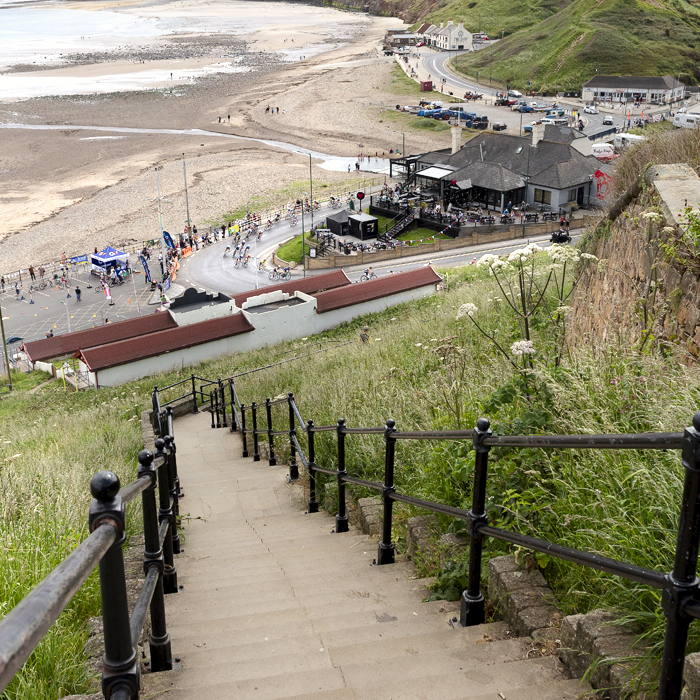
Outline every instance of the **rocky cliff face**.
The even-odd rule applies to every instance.
[[[700,353],[700,279],[697,264],[685,265],[669,256],[666,246],[673,241],[674,234],[670,231],[676,215],[668,206],[669,195],[652,185],[635,198],[614,221],[600,225],[587,236],[587,249],[602,260],[597,269],[593,266],[584,274],[574,295],[568,319],[568,337],[570,346],[575,347],[585,343],[594,347],[613,342],[648,350],[653,345],[672,352],[683,361],[694,362]],[[700,180],[690,171],[696,181],[694,185],[700,190]]]

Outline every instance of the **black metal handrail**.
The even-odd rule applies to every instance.
[[[172,436],[172,409],[167,409],[165,423],[171,430],[168,435],[155,441],[156,456],[149,449],[139,452],[137,479],[122,489],[117,476],[110,471],[101,471],[92,478],[90,488],[93,498],[89,511],[90,535],[57,567],[13,608],[0,622],[0,693],[2,693],[94,569],[99,566],[105,652],[103,658],[102,691],[106,700],[133,700],[139,697],[140,671],[136,648],[148,613],[151,620],[149,642],[152,672],[172,669],[171,643],[165,620],[164,594],[177,592],[177,575],[173,558],[177,536],[174,506],[178,500],[173,478],[176,473],[174,440]],[[144,563],[145,580],[131,616],[128,611],[126,582],[122,546],[126,539],[126,507],[141,493],[144,529]],[[156,503],[156,488],[159,495],[159,508]],[[154,393],[154,407],[158,398]]]
[[[681,694],[684,660],[690,621],[700,617],[700,583],[695,575],[700,547],[700,412],[693,417],[693,426],[680,433],[659,433],[596,435],[563,435],[492,436],[488,419],[480,419],[474,430],[420,431],[397,431],[393,420],[388,420],[383,428],[348,428],[342,419],[336,425],[315,426],[311,419],[305,425],[308,456],[297,438],[295,419],[304,425],[293,394],[289,394],[290,481],[298,476],[296,461],[298,455],[309,476],[309,513],[317,512],[315,473],[319,472],[336,478],[338,485],[338,509],[335,532],[344,532],[348,529],[345,505],[345,484],[356,484],[381,492],[384,510],[381,536],[376,565],[393,564],[395,547],[392,541],[392,503],[396,501],[466,521],[470,538],[468,584],[461,597],[460,624],[468,627],[485,621],[485,601],[480,589],[483,537],[491,537],[655,588],[663,590],[662,603],[667,623],[658,698],[662,700],[678,700]],[[485,508],[489,451],[494,447],[557,449],[601,449],[682,450],[682,462],[686,473],[682,501],[674,567],[670,574],[539,539],[489,525]],[[467,510],[416,498],[396,491],[394,484],[394,453],[396,440],[469,440],[476,452],[471,509]],[[345,439],[347,435],[372,435],[383,434],[385,445],[385,472],[383,484],[348,476],[345,464]],[[242,421],[240,428],[245,448],[246,435],[252,435],[258,460],[258,435],[283,435],[286,431],[273,431],[270,407],[285,401],[266,399],[267,423],[265,429],[257,426],[257,406],[254,401],[248,408],[239,403]],[[337,469],[318,466],[315,462],[314,435],[322,432],[336,432],[338,445]],[[252,429],[245,429],[245,410],[252,411]]]

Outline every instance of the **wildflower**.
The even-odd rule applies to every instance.
[[[415,347],[422,347],[422,343],[417,343],[416,342]]]
[[[642,213],[642,217],[646,219],[652,223],[656,223],[662,221],[663,217],[658,212],[650,211],[643,214]]]
[[[671,226],[667,226],[662,229],[662,232],[668,235],[670,235],[674,233],[675,232],[675,228]]]
[[[535,350],[533,346],[533,342],[528,340],[521,340],[513,343],[510,349],[512,354],[519,357],[526,355],[534,354]]]
[[[598,260],[597,256],[587,253],[581,253],[580,256],[581,258],[589,260]]]
[[[465,316],[473,317],[478,310],[476,306],[472,303],[464,303],[459,309],[456,317],[457,321]]]
[[[578,250],[565,245],[555,244],[546,249],[547,254],[551,259],[557,263],[575,262],[579,260],[580,255]]]
[[[383,339],[379,338],[375,338],[374,341],[377,342],[381,341]]]
[[[570,306],[566,305],[562,305],[557,308],[557,314],[565,316],[570,310]]]
[[[498,256],[491,254],[486,254],[481,257],[477,263],[476,262],[477,267],[490,267],[496,261],[501,260]]]

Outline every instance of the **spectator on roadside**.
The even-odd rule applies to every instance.
[[[81,302],[81,298],[82,292],[79,286],[76,286],[75,289],[76,298],[76,302],[80,303]]]
[[[30,265],[28,269],[30,276],[31,280],[33,281],[37,280],[36,279],[35,273],[33,265]]]

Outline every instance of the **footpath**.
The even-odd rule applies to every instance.
[[[174,655],[181,659],[181,670],[144,676],[145,695],[177,700],[271,700],[288,697],[297,700],[457,700],[574,700],[589,687],[575,679],[566,679],[555,656],[527,659],[531,639],[512,637],[503,622],[453,630],[448,624],[457,603],[421,602],[427,591],[409,561],[373,567],[378,542],[355,530],[341,534],[333,533],[335,520],[324,513],[305,514],[303,486],[286,483],[287,468],[241,458],[241,438],[225,429],[213,430],[207,413],[185,415],[176,421],[178,468],[185,495],[179,506],[183,517],[184,552],[176,559],[181,592],[166,597],[168,626]]]

